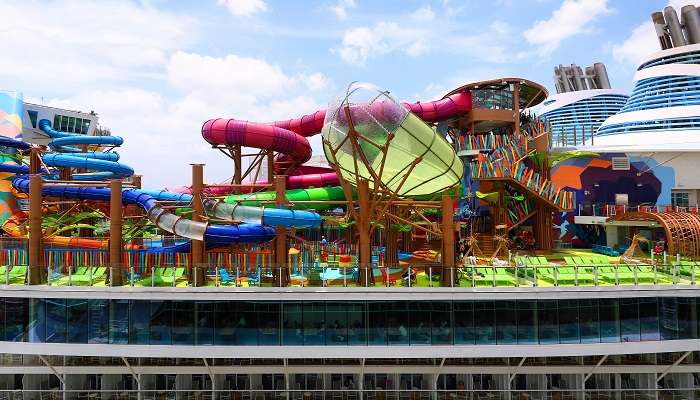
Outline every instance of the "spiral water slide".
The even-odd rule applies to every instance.
[[[241,146],[274,151],[281,155],[277,159],[292,161],[299,166],[311,158],[311,147],[307,138],[322,132],[327,110],[320,110],[297,118],[266,123],[261,123],[232,119],[212,119],[205,122],[202,128],[202,137],[213,146]],[[343,192],[336,187],[339,183],[337,175],[333,172],[324,174],[294,175],[287,178],[287,188],[294,189],[287,192],[288,201],[297,201],[344,200]],[[402,103],[402,106],[426,122],[432,123],[444,121],[461,114],[469,112],[472,108],[472,99],[469,93],[460,92],[446,97],[440,100],[428,102]],[[249,194],[226,196],[226,203],[238,203],[252,205],[258,205],[275,200],[275,192],[260,192]],[[316,205],[307,207],[320,208]]]

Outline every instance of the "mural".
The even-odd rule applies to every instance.
[[[22,132],[22,115],[24,107],[23,99],[21,93],[8,91],[0,91],[0,135],[15,138],[20,137]],[[12,192],[11,179],[14,175],[9,173],[0,173],[0,224],[4,222],[11,215],[14,208],[15,200]],[[0,163],[16,163],[14,156],[14,149],[0,148]]]
[[[616,194],[626,194],[628,206],[662,204],[670,204],[671,190],[676,182],[673,167],[662,165],[652,157],[638,157],[630,156],[630,170],[612,170],[612,157],[628,157],[623,153],[610,153],[598,155],[574,156],[558,162],[552,169],[552,181],[557,185],[576,192],[577,208],[584,215],[599,215],[606,204],[616,204]],[[574,218],[577,213],[556,213],[553,221],[554,229],[559,231],[559,240],[568,243],[575,247],[589,247],[593,244],[605,244],[605,233],[601,226],[587,225],[575,225]]]

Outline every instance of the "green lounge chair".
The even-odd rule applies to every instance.
[[[172,267],[167,267],[163,274],[157,277],[155,282],[156,286],[169,285],[173,285],[177,283],[177,281],[185,275],[185,267],[178,267],[174,268],[174,274]]]
[[[94,267],[90,270],[86,270],[83,274],[74,274],[69,277],[65,276],[60,279],[59,282],[63,282],[65,279],[65,282],[75,286],[89,285],[94,284],[105,279],[107,268],[105,267]]]
[[[11,268],[8,274],[8,284],[24,284],[26,280],[27,268],[29,267],[25,265],[16,265]]]
[[[495,281],[496,286],[515,286],[516,282],[516,277],[512,274],[508,272],[503,268],[483,267],[474,267],[473,283],[477,286],[493,286]]]

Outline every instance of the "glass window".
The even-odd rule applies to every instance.
[[[172,327],[171,331],[172,343],[174,345],[194,345],[194,302],[190,301],[170,301],[169,304],[172,311]]]
[[[283,303],[283,345],[303,345],[303,322],[302,303],[292,303]]]
[[[677,298],[678,305],[677,310],[678,330],[678,339],[694,339],[698,338],[697,325],[697,314],[693,312],[696,308],[696,299],[692,298]],[[662,303],[661,315],[663,316],[661,320],[663,324],[667,316],[668,309],[665,309],[665,305]]]
[[[366,325],[365,303],[361,302],[356,303],[344,303],[347,310],[348,344],[351,345],[363,345],[367,344]]]
[[[539,342],[543,344],[554,344],[559,343],[558,310],[556,300],[539,300],[537,306]]]
[[[478,301],[474,303],[474,331],[476,344],[495,344],[496,335],[495,332],[495,307],[493,301]]]
[[[348,337],[347,306],[352,304],[350,304],[339,302],[330,302],[326,304],[326,320],[328,324],[326,331],[326,338],[325,340],[327,345],[343,345],[347,344]]]
[[[257,323],[261,330],[260,335],[258,335],[258,343],[261,345],[280,345],[280,317],[281,307],[279,303],[275,302],[260,302],[255,304],[255,308],[254,312],[250,314],[250,320],[254,322],[257,317]],[[252,337],[253,333],[252,328],[248,336]]]
[[[386,317],[386,326],[387,338],[389,345],[409,345],[409,317],[407,303],[408,302],[402,301],[387,302],[389,310]]]
[[[519,300],[517,303],[518,312],[517,313],[517,320],[518,344],[537,344],[536,317],[536,308],[537,302],[533,300]]]
[[[75,123],[76,118],[74,117],[69,117],[68,122],[67,132],[74,133],[75,131]]]
[[[578,300],[558,300],[558,318],[560,343],[580,343],[578,317],[579,319],[578,310]]]
[[[54,119],[52,127],[54,129],[60,129],[61,121],[61,116],[56,114],[54,115]]]
[[[46,315],[46,343],[65,343],[67,334],[66,323],[66,299],[45,299]]]
[[[437,345],[448,345],[452,344],[452,338],[453,326],[451,318],[452,314],[451,310],[452,306],[451,302],[433,302],[432,305],[431,319],[432,325],[432,344]]]
[[[410,302],[410,343],[413,345],[426,345],[431,344],[431,320],[432,302],[424,302]]]
[[[67,299],[66,301],[67,313],[67,343],[88,343],[88,328],[89,324],[88,309],[88,301],[81,299]]]
[[[35,342],[39,343],[46,341],[46,335],[45,304],[43,299],[28,299],[29,305],[29,314],[27,336],[29,342]]]
[[[67,132],[68,130],[69,117],[65,116],[61,116],[61,120],[60,131]]]
[[[324,345],[325,343],[326,330],[325,311],[325,302],[305,302],[303,305],[303,323],[304,345]]]
[[[653,297],[639,298],[639,309],[640,331],[640,337],[642,341],[656,340],[660,340],[659,327],[659,319],[657,298]]]
[[[5,341],[23,341],[25,337],[25,330],[27,326],[28,307],[26,299],[22,298],[5,298]]]
[[[620,311],[619,309],[620,320],[621,340],[625,342],[636,341],[640,341],[640,331],[639,308],[638,299],[620,299]]]
[[[89,132],[90,120],[88,119],[83,119],[82,122],[82,126],[81,133],[84,134],[88,134]]]
[[[689,207],[689,193],[687,192],[682,192],[672,191],[671,196],[671,201],[673,206],[684,207]]]
[[[516,312],[516,305],[515,301],[498,301],[496,304],[496,309],[495,313],[496,319],[496,338],[498,344],[512,344],[517,343],[517,331],[516,329],[517,325],[516,321],[517,317]]]
[[[236,306],[236,302],[230,301],[216,301],[216,312],[215,329],[214,344],[219,345],[234,345],[236,342],[236,325],[238,321],[238,310]]]
[[[132,300],[130,303],[130,309],[129,343],[134,344],[149,344],[151,312],[150,307],[150,301],[146,300]]]
[[[600,299],[599,302],[600,329],[601,341],[604,342],[620,342],[620,331],[619,318],[618,303],[617,299]]]
[[[127,344],[129,335],[128,329],[129,315],[129,301],[125,299],[112,299],[109,314],[110,319],[109,322],[109,344]]]
[[[596,343],[600,342],[600,328],[598,310],[598,302],[594,299],[579,299],[579,318],[581,342],[584,343]]]
[[[108,343],[109,339],[109,319],[110,313],[109,300],[101,299],[96,299],[94,300],[88,300],[88,307],[89,329],[88,343]]]
[[[386,302],[367,302],[368,312],[368,345],[386,345],[387,341],[386,320],[387,314],[390,310]]]
[[[37,121],[38,115],[37,111],[33,110],[28,110],[27,113],[29,117],[32,127],[35,128],[37,127]]]
[[[213,344],[214,334],[215,308],[215,303],[211,301],[197,301],[195,304],[195,345],[209,345]]]
[[[474,311],[473,302],[463,301],[453,303],[454,311],[454,340],[455,344],[474,344],[475,340],[474,325]]]
[[[169,301],[151,301],[150,314],[151,318],[150,323],[150,344],[161,345],[168,345],[172,344],[171,334],[172,320],[172,312]]]

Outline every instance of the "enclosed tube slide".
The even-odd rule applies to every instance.
[[[311,201],[341,201],[345,200],[345,196],[341,187],[337,186],[330,186],[326,187],[288,190],[285,194],[288,201],[292,203],[296,202]],[[270,191],[247,194],[232,195],[225,197],[225,203],[233,203],[250,206],[260,206],[276,201],[276,192]],[[340,204],[314,203],[301,203],[293,205],[295,209],[313,209],[320,210],[338,208]]]
[[[309,160],[311,153],[311,148],[306,137],[316,135],[322,131],[327,110],[319,110],[314,113],[305,115],[299,118],[277,121],[269,123],[260,123],[230,119],[212,119],[205,122],[202,128],[202,136],[209,143],[213,145],[239,145],[254,148],[272,150],[280,153],[298,163],[303,163]],[[402,103],[403,107],[409,110],[426,122],[436,122],[445,120],[470,111],[472,107],[471,93],[461,92],[449,96],[437,101],[422,103]],[[292,176],[288,178],[288,187],[292,188],[296,185],[307,185],[298,187],[321,186],[330,184],[338,185],[338,176],[331,177],[330,175],[307,177],[303,175]]]
[[[61,132],[52,128],[50,120],[42,119],[38,125],[40,130],[53,139],[48,145],[57,153],[45,154],[42,159],[47,166],[66,168],[81,168],[96,171],[88,173],[74,174],[72,178],[77,181],[96,180],[104,180],[114,178],[123,178],[133,175],[133,168],[118,162],[120,156],[115,152],[81,152],[81,148],[71,146],[82,145],[117,146],[123,144],[123,138],[115,136],[91,136]]]
[[[122,194],[123,202],[127,204],[135,204],[143,208],[151,222],[163,230],[186,238],[219,244],[232,243],[255,243],[268,241],[275,237],[275,230],[267,226],[248,224],[242,224],[235,226],[212,225],[202,222],[197,222],[182,218],[168,212],[156,204],[156,198],[145,192],[137,189],[125,189]],[[44,183],[41,194],[45,196],[74,199],[105,201],[110,201],[110,189],[106,188],[82,187],[67,186],[58,184]],[[19,192],[29,193],[29,179],[25,176],[18,176],[13,181],[13,185]]]
[[[308,228],[320,226],[321,220],[320,215],[313,212],[292,210],[276,208],[252,207],[249,205],[241,205],[236,202],[222,202],[211,199],[204,199],[203,204],[206,214],[217,218],[235,221],[240,221],[251,224],[258,224],[270,226],[276,226],[280,225],[289,228]],[[158,200],[189,205],[192,200],[192,195],[184,193],[174,193],[166,191],[148,191],[140,190]]]

